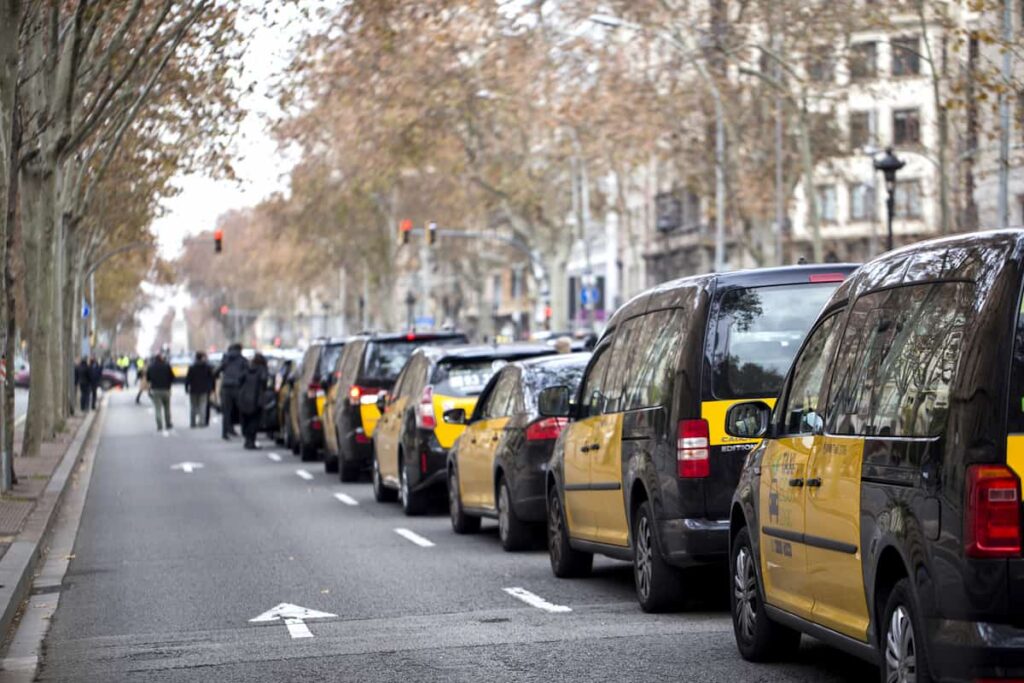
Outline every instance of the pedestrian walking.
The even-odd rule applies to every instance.
[[[136,358],[134,363],[136,371],[136,384],[140,384],[144,381],[145,362],[144,358],[140,356],[141,357]]]
[[[174,379],[173,372],[162,351],[153,358],[147,368],[146,375],[150,389],[150,393],[154,406],[158,431],[169,430],[173,428],[170,409],[171,389]]]
[[[144,393],[148,395],[150,390],[149,383],[146,377],[146,366],[144,361],[140,357],[139,361],[140,363],[137,376],[138,392],[135,400],[136,404],[139,404],[141,398]]]
[[[90,386],[90,406],[93,411],[97,406],[99,389],[102,382],[103,372],[102,368],[95,357],[91,357],[89,364]]]
[[[238,435],[234,428],[238,407],[239,392],[248,368],[248,363],[241,352],[242,348],[240,344],[235,343],[230,346],[214,375],[215,379],[219,377],[221,381],[220,388],[220,404],[222,416],[222,438],[226,440]]]
[[[244,448],[248,450],[253,450],[257,448],[256,439],[262,416],[262,401],[265,388],[266,389],[269,375],[266,358],[258,352],[250,363],[238,392],[238,401],[241,418],[243,435],[245,439]]]
[[[213,370],[209,364],[205,353],[197,352],[193,363],[189,368],[185,381],[185,390],[190,400],[190,429],[198,426],[207,427],[209,414],[208,407],[209,396],[214,386]]]
[[[75,366],[75,384],[78,388],[80,393],[80,410],[85,413],[90,409],[92,392],[91,385],[91,376],[89,360],[86,356],[82,356],[80,363]]]

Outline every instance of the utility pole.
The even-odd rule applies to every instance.
[[[1000,124],[999,176],[998,191],[998,219],[996,227],[1001,228],[1009,227],[1009,199],[1008,195],[1010,131],[1011,124],[1010,117],[1010,101],[1006,87],[999,94]],[[1004,0],[1002,25],[1004,45],[1002,68],[1002,77],[1004,86],[1008,86],[1011,80],[1012,56],[1009,48],[1013,40],[1013,0]]]
[[[775,226],[774,234],[775,264],[779,266],[783,265],[784,258],[783,249],[783,235],[786,219],[786,205],[784,171],[784,151],[783,147],[784,135],[783,119],[784,105],[781,95],[776,92],[775,99],[776,118],[775,123]],[[774,65],[774,76],[777,82],[781,80],[782,76],[781,66],[775,60]],[[777,35],[773,39],[773,47],[777,55],[780,50],[780,41]],[[778,32],[778,26],[774,29]]]

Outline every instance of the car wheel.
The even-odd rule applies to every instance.
[[[923,640],[924,633],[908,579],[902,579],[895,584],[889,596],[884,613],[885,617],[882,626],[883,633],[880,645],[883,652],[881,671],[881,680],[885,683],[929,683],[933,681],[927,661]]]
[[[290,419],[287,424],[287,432],[286,439],[288,447],[294,455],[299,455],[299,450],[298,443],[291,425]]]
[[[651,504],[646,500],[639,508],[634,519],[633,537],[635,586],[639,604],[644,611],[652,613],[669,611],[678,607],[682,597],[682,572],[666,563],[662,555]]]
[[[593,554],[577,551],[572,548],[569,541],[568,531],[557,490],[552,489],[549,493],[547,509],[548,517],[547,529],[549,556],[553,573],[560,578],[567,578],[585,576],[589,574],[592,568]]]
[[[300,455],[303,462],[313,461],[317,459],[319,453],[317,448],[301,440],[301,435],[300,438]]]
[[[325,452],[324,459],[324,467],[326,473],[337,473],[339,470],[339,460],[338,456],[333,456]]]
[[[504,551],[520,551],[529,545],[530,537],[530,528],[518,518],[513,507],[510,489],[506,477],[501,477],[498,488],[497,503],[499,537]]]
[[[800,646],[801,633],[771,620],[765,610],[756,570],[756,560],[753,551],[748,530],[743,527],[733,540],[730,558],[732,584],[730,594],[730,601],[734,633],[738,649],[744,659],[755,662],[774,661],[792,656]]]
[[[399,490],[399,498],[404,512],[406,516],[417,516],[424,513],[426,505],[425,496],[423,492],[417,492],[410,490],[410,485],[408,479],[407,471],[403,460],[400,455],[398,464],[400,485]]]
[[[383,483],[377,458],[374,451],[372,462],[372,486],[375,499],[378,502],[391,502],[395,500],[395,492],[391,489],[387,488]]]
[[[356,465],[341,462],[339,457],[339,464],[338,468],[340,481],[346,483],[354,482],[358,480],[360,473],[360,468]]]
[[[478,532],[482,523],[479,517],[467,515],[463,509],[459,487],[457,470],[454,466],[449,470],[448,481],[449,510],[453,531],[458,534],[470,534]]]

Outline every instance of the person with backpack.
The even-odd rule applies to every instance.
[[[213,370],[207,361],[205,354],[201,351],[196,353],[194,363],[189,367],[185,381],[185,390],[190,400],[190,428],[208,426],[208,398],[214,387]]]
[[[84,413],[90,410],[92,391],[91,375],[88,357],[82,356],[80,363],[75,366],[75,385],[79,388],[80,396],[80,410]]]
[[[222,416],[222,438],[229,441],[232,436],[237,436],[237,432],[234,430],[235,414],[238,408],[239,391],[248,369],[248,363],[242,353],[242,348],[240,344],[234,343],[229,348],[214,374],[214,378],[220,378],[220,405]]]
[[[242,432],[245,439],[244,448],[248,450],[253,450],[257,449],[256,438],[261,423],[263,394],[267,384],[269,375],[266,358],[261,354],[257,353],[248,367],[238,392],[238,404],[242,426]]]
[[[154,408],[158,431],[163,431],[165,426],[168,431],[173,429],[170,406],[171,396],[171,390],[174,380],[173,372],[165,357],[163,352],[159,352],[148,366],[146,373],[150,388],[150,393]]]

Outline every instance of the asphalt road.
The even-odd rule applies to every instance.
[[[703,597],[683,613],[655,616],[642,613],[635,602],[629,565],[598,559],[592,579],[556,580],[543,550],[508,555],[499,548],[493,523],[476,536],[454,536],[446,514],[407,519],[396,504],[376,504],[369,483],[341,484],[318,463],[303,463],[282,448],[245,452],[238,441],[224,444],[216,427],[189,431],[184,398],[179,391],[174,403],[175,434],[157,435],[151,411],[124,393],[113,393],[73,556],[45,648],[40,680],[275,681],[314,677],[329,680],[388,681],[518,680],[863,681],[877,678],[877,671],[807,638],[796,661],[755,667],[736,655],[721,578],[694,579],[694,594]],[[302,637],[303,625],[249,621],[282,602],[337,615],[303,622],[312,637]],[[522,588],[565,610],[550,613],[509,595],[507,588]],[[395,531],[406,528],[435,545],[423,548]],[[184,462],[201,463],[190,473],[171,467]]]

